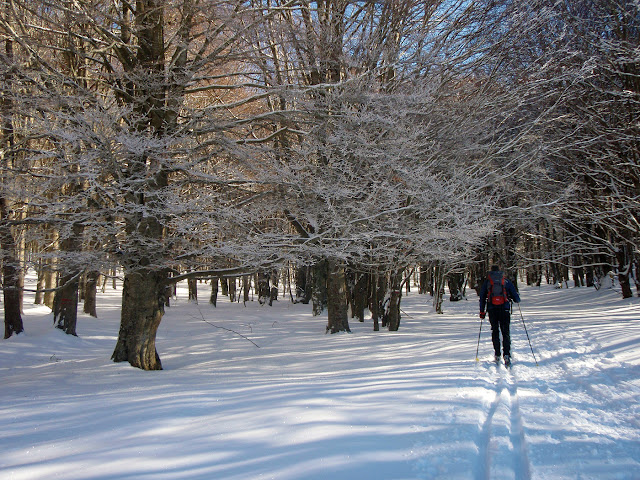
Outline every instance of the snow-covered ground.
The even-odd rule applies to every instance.
[[[342,479],[553,479],[640,479],[640,298],[622,300],[614,290],[523,288],[521,308],[539,365],[535,364],[517,307],[511,323],[515,364],[511,370],[493,364],[488,323],[483,324],[479,363],[475,357],[480,324],[474,291],[468,301],[444,304],[444,315],[433,314],[429,297],[411,294],[402,300],[403,317],[400,332],[373,332],[371,323],[351,322],[352,334],[324,335],[326,318],[312,317],[309,306],[293,305],[284,299],[270,307],[251,302],[245,306],[219,299],[218,307],[189,303],[182,289],[160,325],[157,344],[164,371],[146,372],[109,361],[118,333],[120,291],[109,291],[99,296],[98,319],[81,316],[76,339],[54,329],[48,308],[25,303],[25,334],[0,342],[0,479],[151,479],[155,480]]]

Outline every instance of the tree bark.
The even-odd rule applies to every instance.
[[[364,322],[365,313],[365,309],[367,305],[368,297],[368,279],[369,275],[357,272],[352,272],[349,276],[349,297],[351,308],[351,314],[352,318],[357,318],[359,322]]]
[[[81,238],[83,231],[82,225],[74,224],[72,229],[72,233],[69,237],[62,240],[61,245],[61,250],[67,254],[66,258],[60,263],[64,270],[60,282],[60,288],[55,292],[54,299],[54,323],[56,323],[56,327],[62,330],[67,334],[77,336],[76,332],[79,282],[81,271],[78,266],[73,264],[72,256],[77,255],[81,249]],[[69,190],[77,191],[77,185],[70,185]]]
[[[54,298],[54,322],[57,328],[63,330],[66,334],[76,336],[78,296],[79,282],[79,276],[77,272],[65,275],[61,279],[61,286],[56,292]]]
[[[343,266],[333,261],[328,261],[327,289],[327,304],[328,320],[327,331],[334,333],[345,331],[350,332],[348,321],[347,300],[347,293],[345,271]]]
[[[463,291],[465,277],[464,273],[449,273],[447,276],[447,281],[449,286],[450,296],[450,301],[454,302],[462,300],[464,296]]]
[[[198,303],[198,295],[197,279],[193,278],[189,278],[187,281],[188,287],[188,300],[193,302]]]
[[[269,275],[263,271],[259,271],[257,275],[258,299],[259,303],[262,304],[268,303],[267,302],[270,297]]]
[[[5,339],[24,331],[23,323],[21,315],[22,293],[22,272],[20,266],[18,253],[13,231],[9,222],[10,218],[10,210],[9,201],[3,194],[0,198],[0,247],[4,253],[2,260],[2,283],[4,292]],[[7,182],[6,176],[13,166],[14,160],[14,145],[13,102],[8,96],[2,99],[1,112],[4,119],[2,123],[2,148],[3,152],[0,156],[2,169],[0,173],[2,182]],[[5,54],[8,60],[8,64],[12,64],[13,58],[13,40],[5,39]],[[11,88],[12,78],[11,70],[7,70],[3,78],[6,88]],[[9,9],[9,5],[5,4],[3,10]]]
[[[632,263],[631,247],[626,243],[619,246],[617,253],[618,267],[618,279],[620,283],[623,298],[631,298],[633,294],[630,281],[630,275]]]
[[[228,292],[229,298],[232,303],[236,301],[237,289],[236,278],[232,277],[228,279]]]
[[[443,313],[442,308],[444,288],[445,278],[444,271],[444,267],[441,262],[437,262],[434,271],[434,286],[433,303],[436,313],[441,314]]]
[[[246,275],[245,274],[242,278],[243,292],[243,302],[246,304],[250,299],[250,276]]]
[[[155,345],[157,331],[164,313],[164,293],[166,274],[156,271],[140,271],[127,273],[124,280],[122,302],[121,323],[118,341],[111,359],[116,362],[128,361],[132,366],[146,370],[162,370],[162,365]]]
[[[217,306],[217,299],[219,287],[219,280],[216,276],[211,279],[211,292],[209,302],[211,304],[215,307]]]
[[[98,271],[90,271],[86,276],[84,287],[84,299],[83,312],[97,319],[97,286],[100,274]]]
[[[307,266],[303,266],[296,269],[295,274],[296,296],[295,302],[297,303],[308,304],[311,299],[312,288],[311,275],[311,268]]]
[[[381,302],[379,293],[379,283],[380,283],[378,274],[370,274],[369,297],[369,307],[372,317],[374,326],[373,331],[380,331],[381,306]]]
[[[390,273],[390,281],[389,285],[390,287],[385,315],[386,317],[386,321],[389,331],[398,331],[400,324],[400,303],[402,295],[401,287],[402,279],[402,270],[398,271],[394,271]]]
[[[320,315],[327,307],[327,295],[328,297],[327,288],[327,261],[321,261],[312,266],[312,277],[313,285],[311,297],[312,303],[312,311],[314,316]]]

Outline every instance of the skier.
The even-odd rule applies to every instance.
[[[494,348],[496,362],[499,362],[501,354],[500,333],[502,333],[502,343],[505,365],[510,367],[511,363],[510,320],[510,315],[511,301],[520,302],[520,297],[512,282],[505,278],[503,273],[497,265],[492,266],[487,278],[484,282],[480,291],[480,318],[485,319],[485,311],[489,313],[489,320],[491,325],[492,335],[492,340]]]

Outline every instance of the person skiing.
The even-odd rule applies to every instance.
[[[502,334],[502,350],[504,361],[506,366],[511,366],[510,315],[511,301],[520,302],[520,297],[513,283],[506,279],[503,273],[497,265],[493,265],[489,273],[480,290],[480,318],[484,320],[486,312],[488,313],[492,332],[492,342],[494,347],[496,363],[500,360],[501,353],[500,334]]]

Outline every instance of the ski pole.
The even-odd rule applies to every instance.
[[[481,338],[482,324],[483,320],[481,317],[480,329],[478,337],[478,341],[476,355],[476,362],[480,361],[479,360],[478,356],[479,350],[480,336]]]
[[[522,312],[519,303],[518,306],[522,321],[527,337],[530,347],[536,366],[538,366],[538,363],[533,350],[529,335],[527,329]]]

